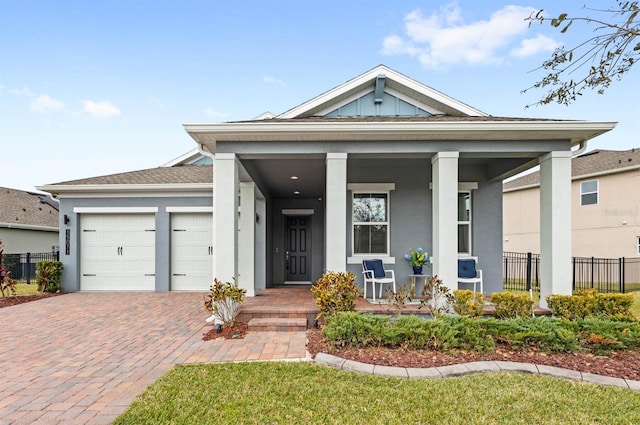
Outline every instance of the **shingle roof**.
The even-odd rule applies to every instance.
[[[635,148],[624,151],[602,150],[595,150],[584,154],[572,159],[572,177],[576,177],[616,170],[634,166],[640,167],[640,148]],[[537,171],[508,182],[503,185],[503,190],[515,189],[521,187],[539,184],[540,180],[539,172]]]
[[[58,227],[58,202],[52,199],[47,195],[0,187],[0,223],[2,223],[19,226],[22,225],[52,227]]]
[[[312,123],[325,122],[494,122],[498,121],[503,122],[528,122],[551,121],[566,121],[570,122],[576,120],[565,120],[537,118],[509,117],[485,116],[463,116],[441,115],[426,115],[424,116],[369,116],[347,117],[330,117],[318,116],[302,118],[270,118],[257,120],[239,121],[229,122],[233,123],[293,123],[308,122]]]
[[[87,185],[133,185],[156,184],[182,184],[213,183],[213,173],[211,165],[207,166],[183,165],[184,166],[162,167],[134,171],[102,176],[88,178],[68,181],[52,184],[56,186]]]

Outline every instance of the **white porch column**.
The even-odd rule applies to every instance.
[[[572,254],[571,193],[571,153],[567,151],[551,152],[540,159],[540,239],[541,295],[540,304],[541,308],[547,308],[546,295],[553,294],[561,294],[568,295],[572,294],[572,267],[571,260]]]
[[[433,189],[432,196],[433,218],[433,274],[438,276],[442,281],[444,285],[453,290],[458,289],[457,276],[458,242],[458,164],[459,152],[440,152],[432,158],[432,185]]]
[[[255,183],[251,182],[242,182],[240,185],[240,217],[238,243],[238,286],[247,290],[246,296],[255,296],[255,277],[256,217],[256,192]]]
[[[231,282],[237,277],[238,263],[237,259],[238,237],[238,189],[239,185],[238,166],[235,154],[231,153],[216,153],[215,157],[214,176],[214,227],[213,231],[214,237],[214,253],[215,257],[214,276],[224,282]]]
[[[346,233],[347,219],[346,215],[347,207],[347,153],[328,153],[326,161],[326,188],[325,211],[326,222],[325,237],[325,260],[326,270],[340,272],[346,271],[346,245],[347,231]]]

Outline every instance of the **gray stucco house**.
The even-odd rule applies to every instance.
[[[432,257],[432,270],[451,288],[457,288],[457,257],[475,255],[483,271],[486,293],[502,290],[502,180],[539,164],[541,168],[541,242],[543,294],[571,292],[571,215],[567,204],[571,188],[571,150],[585,145],[588,140],[612,129],[616,123],[497,117],[491,116],[381,65],[279,115],[265,114],[251,121],[183,125],[196,143],[201,156],[193,155],[193,162],[212,158],[213,166],[188,165],[186,157],[167,167],[107,177],[41,186],[61,199],[61,216],[69,216],[69,224],[61,224],[61,258],[65,263],[64,289],[144,289],[148,290],[207,289],[213,275],[222,280],[234,279],[252,295],[261,288],[282,284],[313,282],[326,270],[355,272],[362,286],[361,261],[367,258],[381,258],[387,267],[395,269],[398,282],[408,282],[411,269],[403,258],[410,248],[424,247]],[[210,265],[208,277],[197,284],[177,284],[185,271]],[[190,226],[200,229],[200,237],[209,232],[206,249],[210,262],[188,263],[202,244]],[[124,279],[128,270],[145,269],[145,284]],[[192,223],[180,215],[202,217],[202,224]],[[138,239],[133,250],[120,240]],[[209,230],[203,222],[213,214]],[[115,273],[112,278],[103,277],[107,271]],[[98,237],[103,229],[112,230]],[[195,174],[191,180],[181,178]]]

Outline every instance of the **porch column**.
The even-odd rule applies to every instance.
[[[458,164],[459,152],[440,152],[432,158],[432,171],[433,191],[432,195],[433,213],[433,274],[438,276],[442,281],[444,285],[453,290],[458,288],[457,278],[458,240]]]
[[[242,182],[240,185],[240,217],[238,243],[238,286],[247,290],[246,296],[255,296],[255,270],[256,228],[256,192],[255,183],[251,182]]]
[[[235,154],[231,153],[215,153],[214,170],[214,227],[213,231],[214,243],[214,277],[224,282],[231,282],[237,278],[238,264],[237,252],[238,244],[238,191],[239,185],[238,166]]]
[[[346,215],[347,207],[347,153],[328,153],[326,161],[326,184],[325,215],[326,219],[325,242],[325,259],[326,271],[332,271],[341,272],[346,271],[346,257],[347,219]]]
[[[571,193],[571,153],[567,151],[554,151],[540,158],[540,241],[541,295],[540,304],[541,308],[547,308],[546,295],[553,294],[561,294],[568,295],[572,294],[572,254]]]

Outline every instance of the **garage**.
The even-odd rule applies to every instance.
[[[211,213],[172,213],[171,218],[171,277],[170,288],[174,291],[207,291],[214,280],[212,276],[213,262],[212,230],[213,218]]]
[[[107,291],[128,290],[155,291],[155,214],[80,214],[80,251],[81,255],[80,290],[86,290],[97,291],[102,290]]]

